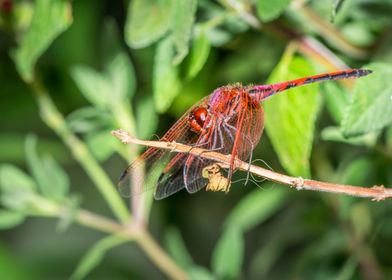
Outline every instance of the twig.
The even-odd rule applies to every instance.
[[[374,186],[370,188],[348,185],[336,184],[306,179],[299,177],[293,177],[282,174],[257,166],[236,159],[235,164],[235,168],[243,171],[247,171],[259,176],[275,182],[291,186],[299,190],[306,190],[326,192],[346,195],[358,197],[368,197],[375,201],[380,201],[392,197],[392,189],[382,186]],[[119,129],[111,132],[111,133],[125,144],[131,143],[170,150],[173,152],[187,153],[208,159],[213,160],[226,166],[230,166],[231,155],[224,155],[216,152],[212,152],[204,149],[188,146],[180,143],[159,141],[145,141],[133,138],[125,130]]]
[[[77,222],[82,225],[112,234],[116,234],[125,238],[131,241],[135,241],[149,257],[152,262],[164,273],[171,279],[175,279],[184,280],[189,279],[188,275],[182,270],[160,246],[151,235],[148,230],[141,226],[135,221],[129,226],[122,225],[104,217],[95,214],[86,210],[79,210],[75,218]]]
[[[189,279],[188,275],[174,261],[160,246],[154,239],[146,228],[142,226],[135,220],[129,225],[120,224],[113,220],[83,209],[79,209],[74,214],[74,220],[81,225],[103,232],[120,236],[129,241],[135,241],[142,249],[156,266],[160,268],[163,273],[167,275],[170,279]],[[37,206],[35,215],[46,217],[57,217],[61,219],[67,212],[74,211],[65,206],[41,197],[36,197]]]
[[[311,24],[308,25],[314,29],[333,44],[341,51],[347,55],[359,59],[363,59],[367,57],[368,53],[366,49],[358,47],[352,44],[338,31],[334,25],[324,20],[316,13],[310,8],[306,5],[292,5],[296,7],[296,12],[300,12]]]

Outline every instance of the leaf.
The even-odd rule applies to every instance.
[[[46,197],[60,201],[64,199],[69,189],[69,179],[67,175],[61,167],[49,154],[45,155],[41,160],[36,151],[36,146],[37,140],[35,136],[29,136],[26,140],[26,150],[27,162],[32,173],[34,177],[37,182],[40,192]]]
[[[193,78],[198,74],[205,64],[208,58],[210,52],[211,46],[209,41],[208,38],[205,33],[199,33],[193,40],[188,66],[187,73],[188,80]]]
[[[278,156],[283,167],[291,174],[297,176],[310,176],[309,160],[312,146],[316,117],[320,107],[320,97],[317,84],[312,84],[290,90],[276,95],[264,102],[266,126],[267,133]],[[284,57],[268,79],[269,82],[286,81],[297,78],[314,74],[311,64],[301,57]]]
[[[137,103],[136,110],[137,134],[139,139],[149,139],[153,134],[156,130],[158,123],[158,116],[155,111],[153,98],[149,94],[140,99]]]
[[[339,181],[344,184],[355,185],[363,185],[369,183],[376,173],[375,166],[373,161],[366,157],[359,157],[361,158],[350,159],[350,161],[340,176]]]
[[[0,198],[1,204],[10,209],[18,211],[22,211],[26,210],[29,206],[35,193],[36,187],[34,181],[26,174],[18,168],[12,165],[4,164],[0,166],[0,184],[1,194]]]
[[[24,214],[20,212],[5,210],[0,210],[0,229],[9,229],[14,227],[22,223],[25,219],[25,214]]]
[[[78,109],[74,111],[65,118],[69,126],[74,132],[83,133],[87,133],[92,131],[101,130],[107,128],[113,127],[113,119],[111,115],[106,111],[100,110],[94,107],[90,106],[91,107],[83,107]]]
[[[130,98],[132,98],[136,88],[136,81],[133,67],[127,55],[123,52],[118,52],[113,59],[107,66],[107,76],[110,83],[110,87],[111,91],[110,98],[114,104],[124,102],[129,102]]]
[[[193,266],[187,271],[189,274],[191,279],[194,280],[214,280],[216,279],[206,268],[198,266]]]
[[[344,0],[333,0],[333,2],[331,8],[331,20],[333,21],[335,18],[337,14],[341,8],[343,3],[344,3]]]
[[[101,131],[93,132],[88,134],[86,140],[89,147],[94,156],[100,161],[104,161],[110,157],[116,150],[117,147],[119,143],[110,133],[110,131],[109,131],[103,130],[105,131]]]
[[[321,88],[323,89],[323,98],[326,102],[326,106],[330,114],[337,124],[340,124],[343,117],[344,111],[348,106],[350,97],[350,95],[341,88],[338,83],[330,82],[322,84]]]
[[[375,72],[367,77],[363,77],[356,82],[353,92],[353,97],[348,107],[345,112],[341,127],[343,135],[348,138],[351,137],[365,134],[373,131],[377,131],[392,123],[392,80],[388,78],[392,75],[392,64],[374,63],[365,67],[372,70]]]
[[[355,203],[351,210],[351,222],[353,226],[355,234],[362,240],[365,240],[368,235],[374,230],[374,225],[372,219],[372,218],[368,204],[366,204],[362,202]]]
[[[160,42],[157,47],[154,64],[153,82],[153,86],[155,106],[158,112],[161,113],[165,112],[169,107],[174,99],[178,94],[180,90],[181,86],[181,82],[178,76],[179,75],[179,71],[178,67],[173,65],[172,61],[173,61],[174,54],[172,37],[168,37]]]
[[[15,50],[14,57],[18,71],[24,80],[28,82],[32,81],[34,73],[34,67],[38,59],[55,39],[59,35],[69,27],[72,22],[72,18],[71,3],[68,1],[36,0],[35,3],[35,9],[32,21],[29,28],[22,38],[21,42],[17,49]]]
[[[339,272],[336,276],[332,277],[336,280],[347,280],[354,279],[356,270],[357,270],[358,264],[357,256],[353,255],[352,254],[342,266],[339,271]]]
[[[332,127],[327,127],[322,130],[321,134],[321,138],[326,141],[333,141],[350,144],[351,145],[356,145],[372,147],[377,141],[379,133],[370,133],[365,135],[353,137],[348,139],[343,136],[342,133],[341,128],[336,126],[330,126]]]
[[[108,250],[112,249],[112,248],[128,241],[128,240],[116,235],[112,235],[102,239],[90,248],[83,257],[78,264],[76,269],[70,278],[73,280],[85,278],[94,268],[98,266],[104,257]]]
[[[178,65],[185,58],[188,53],[189,49],[189,42],[191,35],[192,26],[195,19],[195,14],[196,10],[197,2],[196,0],[190,0],[186,1],[177,1],[174,6],[172,26],[172,33],[174,45],[176,49],[176,54],[173,60],[173,64]]]
[[[84,66],[77,66],[72,68],[71,75],[77,86],[86,99],[92,104],[102,109],[106,109],[109,105],[110,95],[111,90],[109,82],[98,72],[91,68]]]
[[[241,270],[243,260],[244,250],[244,242],[243,238],[242,233],[239,228],[235,227],[230,227],[226,229],[216,245],[212,257],[212,267],[214,272],[218,277],[220,279],[232,279],[237,278]]]
[[[0,186],[2,193],[20,190],[20,191],[35,192],[36,188],[35,184],[31,177],[21,170],[15,166],[7,164],[2,164],[0,167]]]
[[[287,192],[281,189],[277,188],[268,188],[270,189],[257,190],[252,192],[242,199],[230,213],[225,222],[225,227],[237,227],[243,231],[246,231],[251,229],[258,224],[260,224],[273,215],[282,207],[286,200],[286,196]]]
[[[172,17],[172,10],[173,0],[134,0],[129,4],[125,28],[125,38],[128,45],[133,48],[143,48],[148,46],[155,42],[165,34],[170,28]]]
[[[181,235],[178,229],[176,228],[171,227],[166,231],[165,238],[165,242],[167,250],[176,262],[177,264],[186,269],[187,268],[193,266],[193,261],[185,245]]]
[[[257,0],[256,5],[256,7],[257,13],[261,20],[265,22],[271,21],[279,17],[289,5],[291,1],[292,0],[277,0],[273,1],[265,0]]]
[[[131,62],[126,54],[120,50],[107,61],[104,73],[100,73],[89,67],[83,66],[74,67],[71,71],[71,75],[80,91],[88,101],[99,108],[104,110],[107,109],[116,110],[119,104],[128,103],[135,91],[136,85],[136,81],[133,67]]]

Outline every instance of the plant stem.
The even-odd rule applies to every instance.
[[[46,90],[41,83],[37,81],[34,81],[29,84],[32,91],[37,102],[42,120],[52,129],[53,129],[62,140],[68,147],[74,157],[79,163],[96,186],[116,217],[123,223],[128,223],[130,218],[129,213],[125,205],[108,176],[94,158],[86,145],[70,130],[63,117],[56,107]]]
[[[165,252],[155,241],[148,231],[140,227],[140,234],[137,235],[136,239],[140,246],[154,263],[172,279],[185,280],[190,279],[186,273],[179,267],[177,265]]]
[[[392,198],[392,188],[384,188],[384,186],[374,186],[370,188],[324,182],[312,180],[304,179],[300,177],[293,177],[282,174],[244,162],[236,158],[234,164],[234,168],[244,171],[249,172],[275,182],[295,187],[298,190],[306,190],[326,192],[348,195],[358,197],[366,197],[371,198],[376,201],[380,201],[388,198]],[[188,153],[199,157],[209,159],[215,161],[221,165],[221,167],[230,167],[232,159],[230,155],[225,155],[215,152],[174,142],[154,141],[145,141],[132,138],[125,130],[117,130],[112,132],[112,134],[121,140],[124,144],[130,143],[170,150],[172,152]]]
[[[354,57],[358,59],[364,59],[368,54],[367,50],[356,46],[352,44],[336,29],[334,25],[324,20],[316,13],[312,9],[305,5],[299,5],[296,11],[302,14],[306,20],[310,22],[309,26],[310,26],[319,32],[320,34],[348,56]]]
[[[150,234],[148,230],[141,226],[135,221],[129,225],[122,225],[112,220],[85,210],[79,209],[74,216],[75,221],[81,225],[110,234],[114,234],[122,237],[130,241],[135,241],[147,255],[154,264],[171,279],[189,279],[188,275],[183,271],[159,245]],[[36,215],[47,217],[62,217],[72,210],[47,199],[40,197],[36,197],[37,204]]]

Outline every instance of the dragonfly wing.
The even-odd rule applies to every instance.
[[[189,155],[184,165],[183,174],[185,187],[189,193],[194,193],[200,190],[206,186],[209,182],[208,178],[203,177],[203,169],[217,162],[216,161],[203,158],[199,156]],[[212,125],[210,129],[206,133],[200,137],[195,146],[211,151],[218,152],[225,154],[229,152],[233,144],[234,138],[232,134],[229,130],[225,130],[221,127],[217,125]]]
[[[158,180],[157,187],[154,196],[157,200],[165,198],[181,190],[184,188],[184,183],[182,171],[185,162],[188,154],[178,153],[173,157],[167,165],[165,169],[160,176]]]
[[[177,182],[182,181],[182,173],[177,171],[183,167],[178,164],[170,164],[171,160],[176,157],[177,154],[167,150],[155,148],[149,148],[128,166],[121,176],[118,184],[120,193],[126,197],[140,194],[153,188],[157,188],[155,195],[157,199],[165,194],[167,196],[181,189]],[[190,128],[188,121],[189,113],[197,106],[205,105],[208,101],[209,96],[202,99],[188,110],[166,133],[160,140],[170,142],[174,141],[191,145],[194,144],[198,137]],[[169,184],[166,190],[163,186],[165,183]],[[183,163],[187,155],[184,155]],[[163,171],[164,175],[160,176]],[[179,176],[181,179],[177,179]]]
[[[264,125],[263,110],[260,104],[248,94],[245,91],[236,96],[235,102],[232,102],[232,109],[229,116],[219,120],[215,119],[207,132],[199,138],[195,146],[224,154],[231,154],[233,159],[237,157],[242,160],[246,160],[250,158],[254,148],[258,143],[262,134]],[[189,155],[185,163],[183,172],[185,186],[188,192],[193,193],[198,191],[206,186],[209,182],[208,178],[203,178],[203,169],[216,163],[215,161],[206,159],[199,156]],[[226,178],[230,180],[234,167],[230,167],[226,172]]]

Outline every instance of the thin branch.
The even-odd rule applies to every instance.
[[[115,222],[110,219],[100,216],[86,210],[79,210],[75,217],[77,222],[87,227],[96,229],[104,232],[121,236],[131,241],[135,241],[142,249],[156,266],[171,279],[189,279],[189,277],[160,246],[151,235],[148,230],[141,226],[135,220],[130,226],[122,225]]]
[[[339,50],[343,52],[347,55],[359,59],[365,59],[368,55],[368,50],[354,45],[347,40],[336,28],[333,24],[324,20],[316,13],[310,8],[306,5],[302,4],[300,5],[292,5],[296,7],[296,12],[300,13],[310,22],[309,26],[315,30],[327,40],[336,46]]]
[[[234,164],[236,169],[249,172],[269,180],[296,188],[298,190],[306,190],[326,192],[347,195],[357,197],[368,197],[375,201],[380,201],[392,197],[392,189],[381,186],[374,186],[370,188],[348,185],[337,184],[312,180],[306,179],[299,177],[293,177],[282,174],[257,166],[236,159]],[[111,132],[111,133],[125,144],[131,143],[136,144],[170,150],[173,152],[188,153],[200,157],[213,160],[226,166],[230,166],[231,155],[224,155],[216,152],[212,152],[204,149],[188,146],[180,143],[159,141],[145,141],[133,138],[126,131],[119,129]]]
[[[61,218],[68,215],[73,215],[74,219],[78,224],[109,234],[114,234],[124,238],[129,241],[135,241],[155,265],[170,279],[189,279],[188,275],[176,263],[160,246],[153,238],[148,230],[142,226],[134,219],[130,225],[120,224],[113,220],[83,209],[79,209],[73,214],[73,210],[65,206],[44,198],[37,196],[34,200],[37,202],[34,215],[44,217],[56,217]]]

